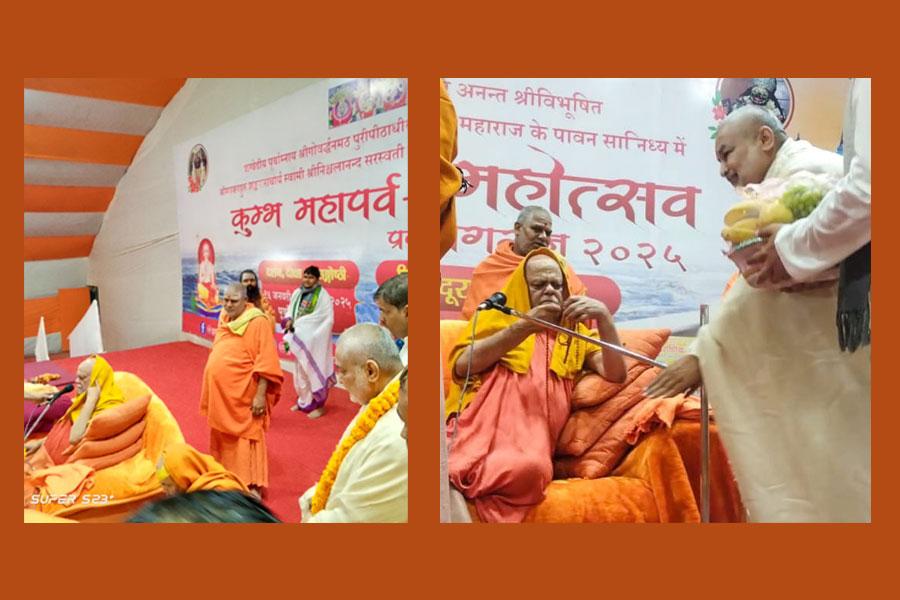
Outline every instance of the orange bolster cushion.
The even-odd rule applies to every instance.
[[[114,466],[138,454],[143,449],[143,441],[140,436],[134,443],[114,453],[103,456],[79,459],[77,462],[91,467],[98,471],[105,468]]]
[[[593,407],[573,410],[564,426],[558,441],[556,451],[557,456],[568,456],[577,457],[583,455],[609,433],[630,410],[644,399],[643,389],[652,382],[659,372],[658,368],[643,369],[635,380],[613,397],[606,401]],[[625,442],[624,438],[620,442]]]
[[[572,456],[558,457],[554,462],[554,479],[575,478],[595,479],[609,475],[619,464],[632,447],[627,441],[628,434],[633,428],[642,409],[641,404],[634,404],[616,421],[609,428],[595,443],[580,456]]]
[[[146,427],[146,419],[143,418],[121,433],[110,438],[102,440],[83,439],[72,454],[71,461],[75,461],[83,459],[98,458],[116,453],[133,445],[136,441],[140,441]]]
[[[103,411],[93,416],[89,424],[84,437],[85,440],[105,440],[123,433],[145,417],[151,396],[147,395],[129,400],[118,406]]]
[[[651,366],[646,363],[640,362],[629,357],[625,357],[626,379],[623,383],[616,383],[608,381],[596,374],[591,373],[580,378],[574,386],[571,405],[573,409],[591,407],[605,402],[633,384],[636,379]],[[647,330],[623,330],[619,331],[620,340],[625,348],[653,359],[658,356],[671,334],[671,330],[665,329],[651,329]]]

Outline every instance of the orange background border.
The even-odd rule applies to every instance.
[[[4,56],[16,58],[4,82],[4,157],[6,268],[11,293],[19,299],[22,195],[22,78],[28,76],[404,76],[410,78],[410,208],[412,295],[411,327],[416,347],[410,386],[410,524],[405,526],[97,526],[66,528],[24,527],[14,493],[4,499],[4,515],[11,534],[8,587],[18,578],[28,579],[30,591],[60,591],[71,597],[108,590],[110,594],[144,591],[182,596],[188,588],[201,588],[204,597],[271,594],[393,595],[474,597],[552,594],[558,597],[620,593],[645,597],[651,594],[739,596],[750,595],[811,597],[816,591],[860,595],[887,580],[886,564],[894,562],[898,502],[896,466],[900,437],[892,429],[900,420],[886,375],[896,316],[883,309],[876,318],[873,410],[873,525],[598,526],[442,526],[438,524],[437,418],[438,342],[437,129],[438,99],[433,81],[440,76],[740,76],[762,72],[811,77],[862,74],[875,78],[876,189],[886,189],[897,131],[892,51],[880,49],[892,17],[783,3],[771,8],[715,4],[691,14],[670,3],[659,9],[632,4],[638,15],[609,4],[500,7],[485,3],[418,4],[406,10],[399,4],[337,14],[329,4],[240,5],[237,12],[181,5],[168,13],[162,4],[115,22],[108,15],[124,15],[121,2],[85,12],[82,5],[10,7],[8,19],[16,32],[4,40]],[[891,248],[876,244],[874,305],[891,302],[898,283],[889,279]],[[20,351],[18,336],[10,336],[3,349],[10,374],[2,380],[7,399],[17,398]],[[3,420],[4,473],[17,472],[18,412]],[[878,206],[875,237],[891,238],[897,202],[888,197]],[[10,318],[22,319],[17,307]]]

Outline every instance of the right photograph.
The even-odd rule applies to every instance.
[[[773,522],[871,522],[870,180],[871,80],[863,78],[493,79],[449,77],[440,80],[440,170],[441,521],[446,523]]]

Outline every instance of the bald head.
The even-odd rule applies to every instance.
[[[716,158],[720,166],[720,175],[736,187],[761,183],[764,179],[778,151],[787,139],[787,135],[779,119],[767,109],[756,106],[745,106],[735,110],[722,121],[717,130],[716,137]]]
[[[353,400],[361,404],[365,404],[379,393],[389,381],[399,373],[403,368],[398,349],[389,332],[381,326],[370,323],[362,323],[345,330],[338,340],[335,353],[335,371],[341,384],[348,392]]]
[[[233,320],[239,317],[245,311],[247,303],[247,293],[246,289],[240,282],[228,284],[222,299],[223,301],[223,309],[228,319]]]
[[[530,304],[532,308],[545,304],[551,304],[560,306],[567,295],[563,273],[558,262],[548,255],[537,255],[529,259],[525,267],[525,276],[529,291]]]
[[[520,210],[515,222],[518,223],[523,223],[529,220],[533,215],[538,214],[545,216],[549,219],[552,218],[548,210],[542,207],[534,205],[529,205]]]
[[[515,236],[513,243],[513,251],[520,256],[525,256],[532,250],[542,247],[548,247],[552,230],[552,215],[545,209],[538,206],[530,205],[521,210],[514,225]]]
[[[227,295],[236,295],[243,299],[247,299],[246,288],[240,283],[232,283],[227,286],[225,293]]]
[[[96,356],[90,356],[79,364],[76,371],[75,388],[76,394],[80,394],[85,392],[89,385],[92,372],[96,362]]]
[[[756,136],[762,126],[770,129],[778,140],[779,147],[787,137],[786,133],[781,122],[773,112],[761,106],[747,105],[738,108],[730,113],[719,125],[717,131],[717,138],[724,129],[734,128],[738,132],[747,136]]]
[[[345,356],[356,358],[360,360],[374,360],[382,369],[391,371],[391,376],[395,375],[402,369],[402,365],[397,347],[387,330],[381,326],[371,323],[362,323],[353,326],[343,332],[337,343],[337,349],[343,349]]]

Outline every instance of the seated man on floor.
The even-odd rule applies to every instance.
[[[475,505],[481,521],[520,522],[541,499],[554,474],[552,460],[559,435],[570,413],[570,398],[577,375],[588,369],[614,382],[624,381],[627,369],[620,353],[600,352],[598,347],[494,310],[479,313],[473,346],[471,323],[466,329],[450,355],[454,381],[447,403],[450,483]],[[515,270],[503,289],[507,297],[507,306],[534,317],[557,323],[586,335],[598,336],[585,325],[596,321],[600,338],[617,345],[620,341],[610,313],[603,303],[586,296],[572,295],[562,259],[552,250],[540,248],[531,251]]]
[[[93,355],[82,362],[77,369],[75,387],[76,396],[68,410],[54,425],[46,437],[42,439],[25,442],[26,460],[34,470],[65,463],[68,457],[64,453],[69,447],[78,444],[84,436],[91,420],[96,414],[125,402],[124,395],[115,383],[113,369],[106,360],[99,356]]]
[[[175,443],[169,445],[164,449],[157,466],[157,475],[163,488],[167,494],[172,495],[184,492],[189,493],[204,490],[237,491],[250,493],[249,489],[239,477],[225,468],[211,456],[200,452],[186,443]]]
[[[362,323],[347,329],[338,340],[335,355],[335,369],[340,385],[348,391],[351,400],[363,406],[345,431],[318,482],[303,494],[299,501],[303,522],[407,522],[407,446],[401,434],[404,425],[397,412],[402,365],[397,348],[386,329],[371,323]]]
[[[463,319],[470,319],[481,302],[502,288],[527,254],[536,248],[548,248],[552,231],[552,216],[546,209],[536,206],[526,206],[519,214],[514,225],[514,241],[504,240],[498,243],[493,253],[475,267],[465,301],[461,313]],[[587,289],[564,259],[560,259],[564,265],[564,271],[572,295],[584,295]]]

